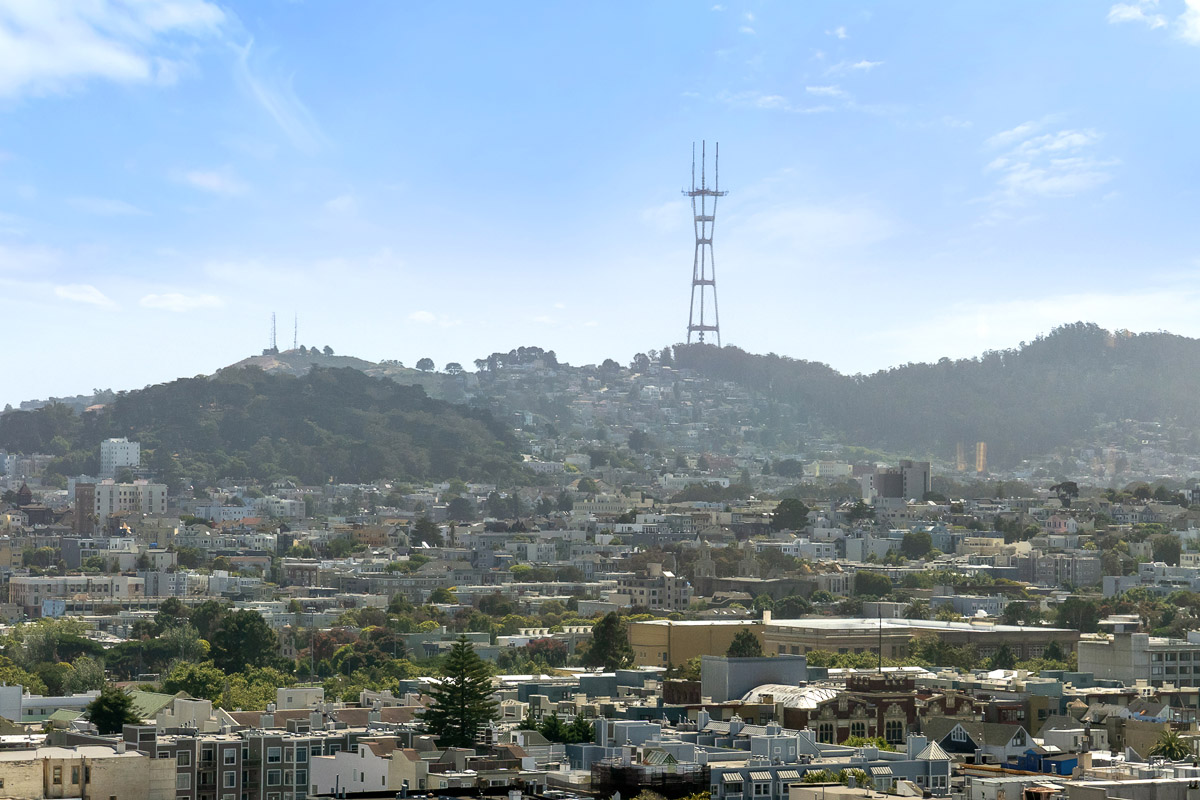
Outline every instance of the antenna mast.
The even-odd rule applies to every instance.
[[[709,189],[706,179],[706,142],[702,140],[700,186],[696,185],[696,169],[695,150],[693,142],[692,181],[691,190],[684,190],[683,194],[691,199],[693,213],[695,245],[687,343],[692,343],[692,334],[696,332],[698,343],[704,343],[706,331],[716,334],[717,346],[721,346],[715,275],[715,261],[712,249],[713,232],[718,197],[727,196],[727,192],[719,190],[719,143],[715,145],[714,166],[714,185]],[[711,305],[711,316],[706,319],[706,305]]]

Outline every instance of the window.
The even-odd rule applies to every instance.
[[[295,774],[295,783],[302,786],[307,785],[307,770],[297,770]]]
[[[190,752],[181,750],[177,754],[177,766],[184,767],[190,766]]]
[[[80,770],[78,766],[71,766],[71,781],[72,785],[77,785],[80,781]]]
[[[757,797],[770,796],[770,783],[754,783],[753,788],[753,794]]]
[[[267,771],[267,785],[272,786],[277,786],[281,784],[281,771],[277,769]]]
[[[965,730],[958,726],[956,726],[952,731],[950,737],[953,742],[965,742],[969,740]]]
[[[235,748],[230,747],[223,750],[223,763],[226,765],[231,765],[236,763],[237,757],[237,752]]]
[[[267,763],[280,763],[281,759],[281,747],[270,747],[267,751]]]
[[[834,743],[834,727],[832,723],[828,722],[823,722],[818,725],[817,735],[818,733],[818,741],[822,743]]]
[[[305,763],[308,759],[308,749],[302,746],[297,748],[295,756],[296,763]]]
[[[237,784],[237,772],[232,770],[223,772],[223,788],[234,788]]]
[[[854,737],[866,738],[866,723],[862,721],[853,721],[850,726],[850,735]]]
[[[743,790],[743,784],[739,782],[737,783],[730,783],[726,784],[726,795],[741,795]]]
[[[177,775],[176,788],[180,790],[186,790],[191,788],[191,776],[187,773],[181,773]]]
[[[904,739],[904,730],[905,724],[903,720],[894,719],[890,719],[885,722],[885,737],[887,742],[891,744],[903,743]]]
[[[58,785],[62,784],[62,766],[54,766],[52,772],[52,780],[53,784]]]

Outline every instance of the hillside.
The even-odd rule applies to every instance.
[[[314,368],[336,369],[350,368],[374,377],[388,378],[398,383],[421,386],[430,397],[455,402],[462,402],[462,391],[457,381],[447,381],[447,375],[435,372],[426,372],[402,366],[397,362],[384,361],[377,363],[355,357],[332,354],[328,355],[314,348],[304,353],[294,349],[275,353],[249,357],[234,364],[229,368],[255,367],[272,374],[285,374],[300,378]]]
[[[707,376],[734,381],[778,401],[792,403],[813,419],[840,432],[847,443],[952,458],[957,442],[987,441],[990,462],[1010,466],[1031,455],[1043,454],[1092,436],[1100,425],[1129,419],[1161,423],[1176,432],[1175,448],[1194,453],[1200,443],[1200,341],[1166,333],[1111,333],[1093,324],[1074,323],[1010,350],[988,352],[976,358],[903,365],[869,375],[845,376],[821,364],[772,356],[758,356],[730,347],[681,345],[674,349],[677,364]]]
[[[462,479],[520,481],[519,455],[509,432],[488,414],[429,398],[421,388],[370,377],[355,369],[312,368],[301,377],[249,367],[228,368],[209,378],[189,378],[122,394],[106,407],[77,416],[66,406],[52,405],[32,411],[14,411],[0,416],[0,448],[21,452],[48,452],[58,456],[50,471],[62,475],[95,474],[99,441],[112,436],[127,436],[142,442],[145,462],[173,483],[193,482],[205,485],[224,476],[261,479],[291,476],[309,484],[339,481]]]

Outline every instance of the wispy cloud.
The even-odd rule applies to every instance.
[[[783,95],[765,93],[758,91],[746,91],[737,93],[721,92],[716,98],[719,102],[736,107],[796,113],[820,113],[835,110],[829,105],[807,106],[793,102]]]
[[[266,59],[256,59],[252,64],[253,39],[242,48],[238,48],[237,73],[239,82],[247,92],[268,114],[297,149],[309,155],[315,154],[325,147],[327,139],[306,105],[301,101],[294,89],[294,74],[282,76],[265,74],[261,62]]]
[[[806,93],[818,96],[842,98],[847,96],[846,92],[836,85],[828,86],[805,86]]]
[[[75,302],[109,308],[115,307],[115,303],[96,287],[88,284],[69,284],[54,287],[54,294],[59,298]]]
[[[98,216],[132,216],[147,215],[148,212],[123,200],[111,198],[81,196],[70,198],[67,203],[82,211]]]
[[[357,213],[357,200],[352,194],[343,194],[329,200],[324,203],[324,207],[326,211],[332,214],[343,216],[349,216]]]
[[[1133,1],[1116,3],[1110,7],[1107,17],[1109,24],[1135,23],[1144,25],[1152,30],[1167,29],[1173,30],[1182,41],[1194,45],[1200,45],[1200,0],[1184,0],[1184,9],[1173,22],[1160,11],[1159,0],[1131,0]]]
[[[451,318],[444,315],[438,315],[425,310],[418,310],[408,314],[408,320],[415,323],[423,325],[435,325],[442,328],[454,327],[460,325],[462,321],[458,319]]]
[[[140,299],[139,305],[145,308],[163,310],[178,313],[182,313],[199,309],[221,308],[224,304],[220,297],[209,294],[188,295],[180,293],[164,293],[162,294],[147,294]]]
[[[736,235],[796,254],[826,253],[870,246],[893,236],[897,231],[896,223],[872,209],[856,207],[835,208],[823,205],[793,205],[766,209],[749,215],[734,223]]]
[[[643,209],[640,215],[642,221],[659,231],[665,233],[679,230],[686,226],[691,226],[691,212],[686,200],[672,200],[659,205]]]
[[[1110,24],[1133,22],[1143,23],[1153,29],[1166,27],[1167,21],[1163,15],[1155,13],[1158,5],[1157,0],[1140,0],[1132,3],[1117,3],[1110,8],[1107,19]]]
[[[216,170],[177,170],[170,174],[177,181],[207,192],[224,195],[238,195],[246,193],[249,189],[248,185],[242,180],[228,167]]]
[[[755,29],[750,26],[743,26],[739,28],[740,32],[747,35],[755,35],[756,33]]]
[[[835,37],[835,38],[844,40],[848,38],[848,33],[845,26],[838,26],[831,30],[825,30],[826,35]]]
[[[1005,149],[985,166],[985,172],[997,175],[997,189],[988,199],[996,206],[1021,206],[1037,198],[1070,197],[1087,192],[1111,181],[1111,168],[1119,163],[1118,159],[1100,157],[1094,152],[1103,135],[1093,129],[1065,129],[1041,134],[1047,120],[1027,122],[988,138],[985,144],[992,149]]]
[[[68,91],[92,79],[126,82],[170,82],[178,75],[178,65],[173,56],[179,42],[209,37],[219,32],[227,19],[220,7],[204,0],[113,0],[109,2],[81,2],[77,0],[37,0],[33,2],[0,2],[0,97]]]
[[[44,247],[36,246],[17,246],[0,244],[0,273],[34,273],[43,274],[52,269],[60,263],[61,257],[58,252]]]

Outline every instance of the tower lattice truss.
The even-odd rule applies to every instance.
[[[695,245],[687,342],[692,343],[694,333],[699,344],[705,342],[707,333],[715,334],[717,346],[721,346],[721,340],[715,276],[715,263],[712,246],[718,197],[726,196],[727,192],[719,190],[719,144],[715,145],[713,185],[709,188],[706,178],[706,143],[702,141],[700,165],[700,184],[696,184],[696,168],[695,149],[693,144],[692,181],[691,190],[684,189],[683,194],[691,199],[694,223]]]

